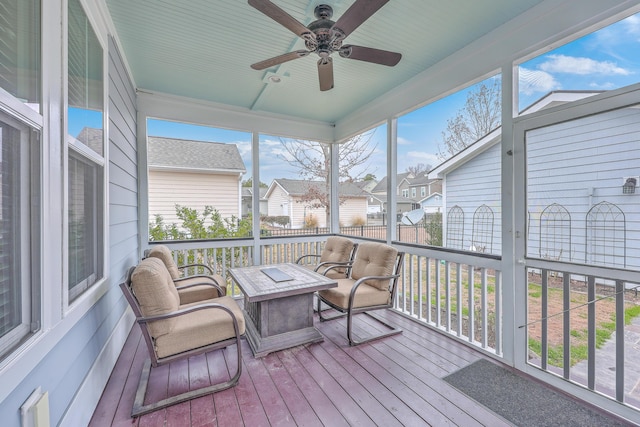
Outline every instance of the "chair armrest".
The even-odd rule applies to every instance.
[[[323,274],[327,272],[328,271],[333,270],[339,268],[346,268],[347,270],[351,268],[354,262],[350,261],[342,262],[336,262],[328,261],[326,262],[320,263],[316,269],[316,272],[319,267],[321,267],[327,265],[327,267],[324,271]]]
[[[205,274],[197,274],[195,275],[188,276],[182,277],[180,277],[176,279],[172,279],[174,283],[178,287],[178,283],[183,281],[195,279],[193,278],[199,278],[206,279],[212,281],[220,286],[220,283],[215,278],[213,275]],[[203,280],[204,283],[207,280]]]
[[[180,270],[184,270],[183,269],[198,267],[203,268],[209,272],[209,274],[214,274],[214,273],[213,269],[209,266],[204,264],[199,264],[195,263],[197,264],[189,264],[183,265],[176,267]]]
[[[219,295],[222,296],[226,294],[226,293],[217,282],[212,277],[208,276],[197,276],[200,277],[205,277],[210,278],[213,282],[209,281],[205,281],[193,283],[185,285],[178,286],[178,283],[174,282],[178,291],[189,288],[197,286],[209,286],[213,287],[217,290]],[[193,280],[193,276],[189,278]]]
[[[315,258],[319,258],[322,256],[318,254],[306,254],[308,255],[303,255],[298,258],[297,259],[295,262],[296,264],[300,264],[303,259],[307,258],[311,258],[311,257]]]
[[[355,296],[356,289],[362,284],[368,280],[390,280],[399,278],[401,276],[398,274],[394,275],[386,276],[367,276],[359,278],[354,284],[351,291],[351,297]]]
[[[317,265],[314,271],[320,273],[318,274],[326,275],[327,272],[335,269],[340,268],[344,269],[345,276],[348,276],[349,271],[353,263],[348,261],[344,262],[339,262],[327,261],[321,263]],[[322,269],[322,272],[318,271]]]
[[[142,317],[137,317],[136,322],[141,324],[161,320],[163,320],[188,314],[197,311],[208,309],[220,309],[226,311],[232,318],[236,327],[237,327],[237,319],[233,312],[227,307],[221,304],[217,303],[206,303],[182,309],[177,310],[173,312],[163,314],[154,316]]]

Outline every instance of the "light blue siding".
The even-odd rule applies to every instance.
[[[454,206],[458,206],[464,211],[464,229],[463,246],[465,250],[469,250],[472,245],[473,219],[475,211],[482,205],[488,206],[493,212],[493,235],[491,247],[486,249],[485,253],[501,254],[501,177],[500,144],[498,143],[471,159],[460,167],[452,171],[446,175],[446,213]]]
[[[121,58],[111,38],[109,44],[109,161],[109,255],[110,263],[108,270],[109,289],[95,304],[66,334],[0,405],[0,425],[20,427],[20,407],[37,386],[49,392],[51,425],[58,425],[71,404],[83,406],[90,416],[97,401],[87,401],[79,390],[94,366],[95,362],[127,308],[127,304],[118,286],[128,267],[137,263],[139,251],[138,244],[137,169],[135,90],[127,75]],[[62,286],[58,279],[44,278],[44,286]],[[99,367],[101,371],[110,371],[112,367]],[[110,350],[117,355],[119,348]]]

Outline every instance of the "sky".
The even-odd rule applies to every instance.
[[[639,13],[525,62],[519,65],[519,82],[518,105],[520,111],[553,90],[610,90],[640,82],[640,24]],[[476,89],[481,82],[398,118],[398,173],[404,172],[406,168],[421,163],[435,167],[444,160],[437,155],[442,149],[442,135],[448,120],[464,107],[468,93]],[[150,135],[229,143],[236,143],[247,168],[246,178],[251,177],[251,133],[153,120],[148,121]],[[296,169],[281,161],[288,156],[277,136],[260,135],[260,180],[268,184],[275,178],[299,178]],[[360,175],[371,172],[378,180],[386,176],[386,124],[372,131],[370,143],[377,145],[367,168],[353,172]]]

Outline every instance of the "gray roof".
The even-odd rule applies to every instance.
[[[218,171],[246,172],[246,169],[236,144],[231,144],[189,140],[150,136],[148,140],[148,166]]]
[[[383,193],[387,191],[387,176],[383,177],[371,191],[373,193]],[[397,175],[396,184],[399,185],[402,180],[411,176],[412,176],[411,173],[406,172]]]
[[[102,129],[92,128],[88,127],[84,127],[79,133],[76,138],[79,141],[100,155],[104,157],[103,149],[104,145],[103,136],[104,133]]]
[[[301,180],[297,180],[282,178],[278,179],[274,179],[274,182],[281,186],[289,195],[296,196],[300,196],[306,194],[309,189],[313,187],[319,187],[324,185],[324,182],[320,181]],[[339,196],[366,197],[368,194],[356,185],[349,182],[345,182],[339,184]]]
[[[436,179],[429,179],[426,172],[425,174],[422,174],[417,177],[408,179],[409,183],[409,186],[414,186],[425,185],[438,180]]]

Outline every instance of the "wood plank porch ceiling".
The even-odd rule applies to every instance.
[[[138,327],[134,326],[91,421],[90,426],[230,426],[303,425],[307,426],[376,425],[386,426],[403,425],[505,426],[509,424],[444,381],[443,377],[485,356],[478,352],[398,314],[388,311],[383,316],[403,329],[403,334],[350,348],[346,339],[346,321],[340,320],[315,324],[325,337],[325,342],[280,351],[259,359],[253,358],[247,342],[243,340],[243,372],[237,387],[174,406],[131,420],[130,413],[139,376],[147,352]],[[157,368],[152,374],[150,389],[159,398],[220,379],[219,374],[228,375],[227,364],[234,363],[235,349],[227,349],[192,358],[187,362]],[[371,330],[377,326],[365,317],[359,316],[353,324]]]

